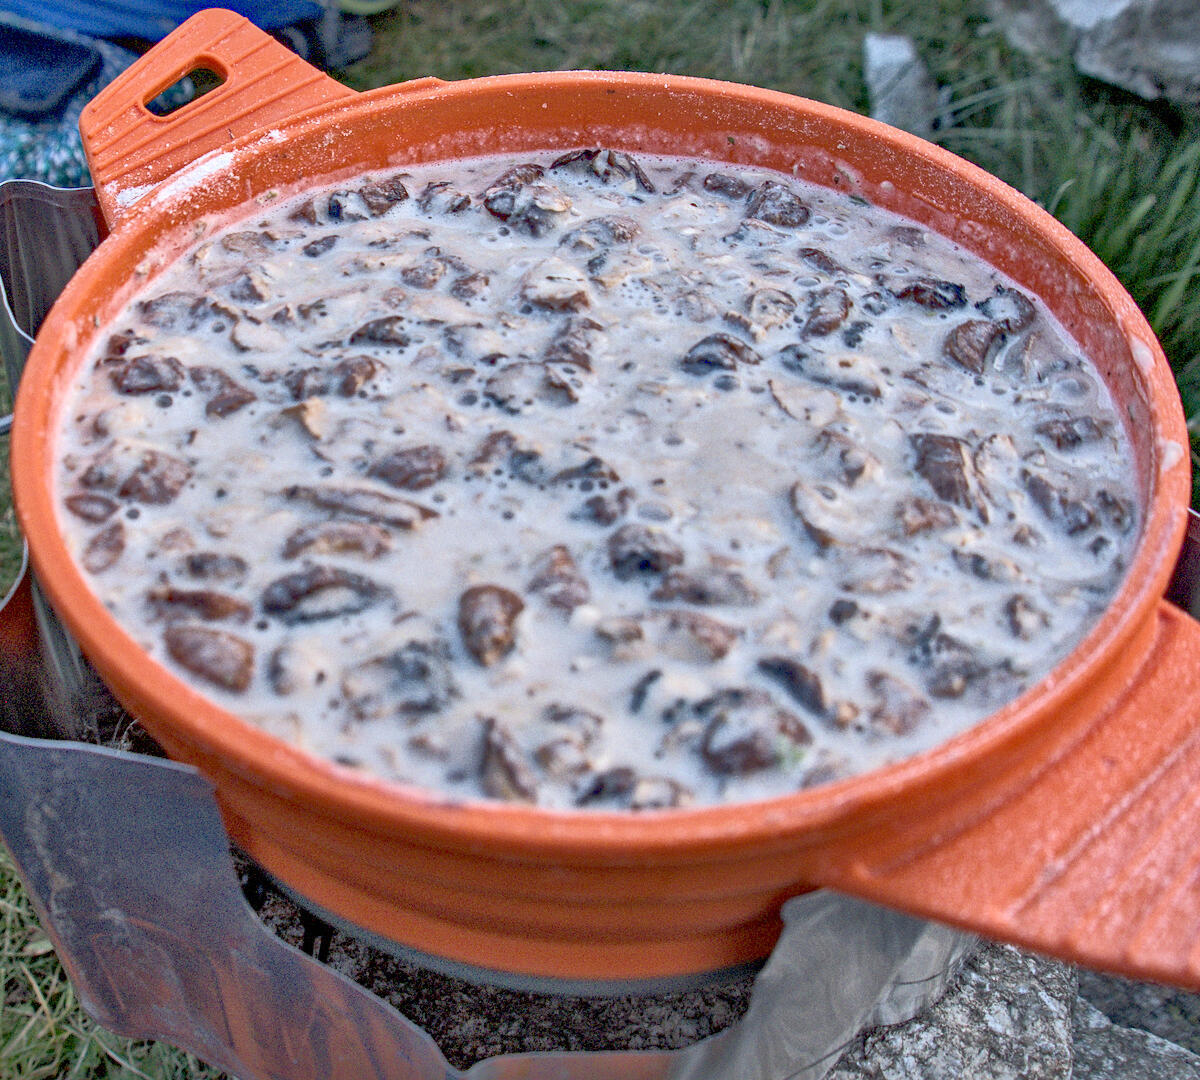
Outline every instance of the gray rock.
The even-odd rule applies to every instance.
[[[1147,1031],[1200,1055],[1200,995],[1163,985],[1126,979],[1080,969],[1078,976],[1080,995],[1107,1016],[1113,1024]]]
[[[1192,103],[1200,102],[1200,5],[1194,0],[988,0],[990,14],[1002,27],[1009,42],[1025,52],[1069,54],[1079,71],[1150,99],[1163,98]]]
[[[828,1075],[829,1080],[952,1080],[976,1077],[992,1080],[1072,1080],[1073,1010],[1077,995],[1075,971],[1067,965],[1025,953],[1008,946],[991,944],[981,947],[964,965],[958,980],[937,1004],[907,1023],[867,1033],[856,1041]]]
[[[1200,1057],[1177,1045],[1148,1032],[1112,1024],[1106,1016],[1083,998],[1077,998],[1074,1014],[1074,1080],[1200,1080]]]
[[[939,110],[938,90],[935,82],[919,56],[912,41],[906,36],[869,33],[863,38],[864,77],[868,90],[871,116],[880,121],[926,138],[932,133]]]

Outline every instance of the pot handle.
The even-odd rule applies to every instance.
[[[1148,660],[1122,695],[1067,752],[997,798],[982,793],[969,804],[880,836],[873,850],[826,869],[819,884],[1090,967],[1200,990],[1200,747],[1200,624],[1164,599],[1159,603]]]
[[[84,108],[79,121],[83,144],[102,211],[111,227],[141,195],[199,157],[253,131],[290,120],[311,108],[355,97],[356,93],[312,66],[243,17],[222,9],[207,9],[189,18],[109,84]],[[209,70],[223,81],[218,86],[166,116],[155,115],[146,106],[162,92],[196,70]]]

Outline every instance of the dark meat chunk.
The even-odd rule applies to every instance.
[[[595,495],[586,500],[581,509],[571,516],[593,522],[605,526],[613,524],[625,515],[635,496],[633,489],[627,487],[613,493]]]
[[[1070,450],[1082,445],[1100,440],[1106,435],[1105,428],[1092,416],[1085,415],[1074,417],[1049,420],[1038,424],[1034,429],[1036,434],[1051,441],[1058,450]]]
[[[902,501],[897,508],[896,519],[900,532],[907,538],[926,532],[953,527],[958,523],[958,517],[955,511],[944,502],[936,501],[919,496],[913,496]]]
[[[202,393],[209,396],[205,410],[207,416],[221,418],[226,417],[258,399],[257,395],[239,383],[223,370],[205,366],[191,367],[188,372],[192,381]]]
[[[189,576],[198,580],[215,581],[225,581],[238,580],[244,577],[248,570],[248,565],[245,559],[237,555],[214,552],[192,552],[183,558],[183,570]]]
[[[384,528],[371,522],[330,520],[315,523],[298,528],[287,537],[283,547],[284,558],[295,558],[302,555],[356,554],[372,560],[392,549],[392,535]]]
[[[918,305],[932,311],[940,311],[960,308],[966,304],[966,293],[964,287],[958,284],[942,280],[927,278],[920,278],[892,292],[895,297]]]
[[[268,614],[278,617],[287,624],[305,623],[358,613],[375,604],[391,598],[391,590],[363,576],[333,566],[313,565],[297,572],[286,575],[269,584],[262,595],[262,609]]]
[[[822,680],[817,673],[796,659],[786,656],[769,656],[758,660],[758,669],[779,684],[793,700],[818,717],[825,718],[830,715],[830,702]]]
[[[605,183],[633,178],[641,189],[648,193],[654,193],[657,189],[634,158],[624,152],[603,148],[573,150],[557,158],[550,166],[551,170],[567,168],[586,169]]]
[[[700,751],[708,767],[720,776],[744,775],[779,765],[788,753],[812,743],[811,733],[798,717],[778,707],[769,694],[755,689],[731,688],[722,690],[695,704],[695,714],[707,723],[701,741]]]
[[[841,326],[851,311],[851,301],[845,289],[838,287],[831,287],[811,294],[809,310],[801,328],[802,335],[806,337],[825,336],[832,333]]]
[[[639,575],[657,574],[683,563],[684,555],[680,546],[659,528],[639,524],[628,524],[615,531],[608,539],[608,550],[611,566],[620,579],[629,579]]]
[[[969,319],[955,327],[949,332],[943,343],[943,354],[950,361],[975,375],[983,374],[1004,340],[1004,332],[997,324],[987,320]]]
[[[722,195],[735,200],[745,198],[750,190],[750,186],[745,181],[738,177],[720,173],[709,173],[702,179],[702,187],[707,191]]]
[[[81,519],[93,524],[97,524],[103,522],[117,510],[119,504],[114,500],[101,494],[84,492],[68,496],[63,503],[70,512]]]
[[[419,208],[426,214],[458,214],[469,208],[471,204],[471,196],[454,188],[449,181],[436,181],[428,184],[423,190],[417,200]]]
[[[414,528],[422,522],[439,516],[437,511],[414,502],[392,496],[367,488],[343,488],[332,485],[309,486],[294,485],[283,492],[285,498],[307,502],[319,508],[366,519],[407,530]]]
[[[860,609],[856,601],[844,598],[838,598],[831,606],[828,613],[830,620],[836,625],[840,626],[859,613]]]
[[[790,228],[800,227],[808,221],[810,216],[809,208],[788,188],[774,180],[766,180],[750,193],[747,199],[747,216],[773,225]]]
[[[977,512],[985,524],[989,518],[987,505],[982,496],[974,470],[971,448],[965,441],[953,436],[929,433],[922,433],[908,437],[916,455],[914,465],[915,471],[928,482],[938,497],[945,501]]]
[[[740,364],[759,364],[762,357],[749,345],[739,339],[723,333],[716,333],[702,339],[690,348],[680,361],[680,366],[691,375],[705,375],[715,370],[732,371]]]
[[[1006,333],[1015,334],[1027,328],[1033,322],[1035,315],[1035,307],[1030,299],[1017,290],[998,286],[993,296],[975,305],[986,317],[994,322]]]
[[[560,241],[560,245],[573,250],[586,252],[603,251],[616,244],[629,243],[641,233],[640,227],[632,218],[615,215],[606,215],[590,219],[566,233]]]
[[[570,199],[557,187],[544,181],[545,170],[537,164],[523,164],[511,168],[489,186],[481,199],[487,211],[515,229],[539,238],[554,228],[559,217],[571,207]]]
[[[677,601],[706,606],[714,605],[751,606],[759,600],[760,594],[740,572],[718,567],[711,567],[705,571],[697,573],[676,569],[667,572],[656,589],[651,594],[651,599],[663,601]]]
[[[873,729],[881,733],[904,735],[911,733],[928,717],[931,711],[930,703],[914,688],[902,680],[882,671],[871,671],[867,677],[867,686],[877,699],[868,714]]]
[[[1022,594],[1013,594],[1004,604],[1004,612],[1008,627],[1013,636],[1024,641],[1032,640],[1037,634],[1048,627],[1050,623],[1049,615],[1039,607],[1028,597]]]
[[[185,373],[183,366],[176,357],[145,354],[127,359],[124,363],[110,369],[109,376],[115,388],[123,394],[140,395],[151,393],[172,393],[178,391],[183,384]]]
[[[411,640],[389,653],[372,658],[347,670],[342,678],[342,690],[355,717],[361,721],[389,717],[415,717],[438,712],[445,708],[459,692],[451,673],[451,656],[447,644],[439,640]]]
[[[485,666],[492,666],[509,653],[515,646],[517,618],[524,609],[524,603],[518,595],[500,586],[486,584],[469,588],[460,597],[458,607],[458,625],[465,647],[478,662]]]
[[[255,650],[252,644],[226,631],[185,624],[172,624],[165,630],[164,641],[169,655],[180,665],[199,677],[226,690],[240,693],[248,689],[252,680]]]
[[[311,258],[317,258],[331,250],[338,243],[338,237],[335,235],[327,235],[310,242],[303,247],[302,251],[305,256]]]
[[[411,338],[405,328],[407,320],[404,315],[381,317],[367,322],[354,331],[349,338],[349,343],[387,346],[402,348],[410,344]]]
[[[510,731],[494,718],[480,718],[483,726],[483,744],[480,771],[481,786],[487,796],[511,802],[535,803],[537,798],[537,776],[531,764]]]
[[[545,363],[571,365],[589,373],[592,369],[592,345],[597,332],[602,329],[601,324],[588,317],[577,317],[569,320],[563,328],[551,341],[542,357]]]
[[[124,551],[126,540],[124,524],[120,521],[115,521],[91,537],[84,548],[81,560],[84,567],[90,573],[97,574],[114,565]]]
[[[181,589],[174,586],[165,585],[152,589],[146,598],[160,616],[169,619],[196,617],[209,621],[232,619],[243,621],[249,618],[251,611],[249,605],[235,596],[209,589]]]
[[[534,575],[527,587],[529,591],[542,595],[549,604],[569,612],[590,600],[590,587],[566,545],[556,545],[541,555],[537,562]]]
[[[1097,523],[1095,513],[1082,501],[1041,475],[1024,469],[1021,475],[1022,482],[1033,501],[1047,518],[1062,528],[1069,535],[1075,535],[1091,528]]]
[[[437,446],[426,444],[394,451],[370,466],[368,475],[382,480],[395,488],[412,491],[427,489],[445,476],[447,464],[443,451]]]
[[[357,191],[372,216],[380,216],[396,205],[408,199],[409,193],[400,176],[393,177],[366,184]]]

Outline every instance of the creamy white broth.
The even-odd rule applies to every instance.
[[[316,754],[459,796],[513,799],[554,807],[641,809],[768,797],[871,768],[942,741],[1030,687],[1076,644],[1115,591],[1138,529],[1129,444],[1103,383],[1042,306],[959,246],[893,215],[782,175],[685,160],[593,153],[463,161],[377,176],[291,201],[199,244],[119,315],[81,378],[60,440],[62,523],[99,596],[151,655],[226,707]]]

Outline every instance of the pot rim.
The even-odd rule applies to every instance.
[[[88,657],[110,683],[137,675],[140,710],[171,715],[178,735],[202,754],[322,814],[473,847],[482,840],[506,849],[601,855],[703,848],[715,854],[753,836],[792,836],[811,827],[833,825],[917,789],[929,790],[964,764],[1012,748],[1090,686],[1140,633],[1164,592],[1186,524],[1189,479],[1186,424],[1169,364],[1140,310],[1099,259],[1049,214],[989,173],[915,136],[832,106],[761,88],[684,76],[582,71],[491,76],[449,83],[426,80],[416,90],[400,83],[311,109],[288,122],[242,136],[221,151],[208,154],[137,201],[67,286],[37,336],[17,398],[13,434],[13,483],[18,515],[39,580]],[[916,157],[967,184],[1042,235],[1086,278],[1129,343],[1131,359],[1155,429],[1141,536],[1122,585],[1091,632],[1052,671],[1018,698],[962,732],[914,756],[832,783],[765,800],[645,812],[559,811],[485,800],[453,800],[430,791],[376,778],[299,750],[203,696],[147,657],[91,592],[59,534],[47,470],[52,467],[57,423],[69,379],[56,370],[60,362],[73,374],[83,360],[72,312],[87,296],[111,289],[110,265],[160,248],[143,246],[167,236],[173,257],[200,215],[227,209],[227,224],[250,199],[230,200],[198,212],[187,203],[215,175],[237,177],[249,161],[282,152],[305,133],[347,131],[385,107],[437,98],[447,104],[492,95],[558,94],[596,83],[667,95],[694,95],[747,109],[785,109],[871,137],[902,156]],[[306,177],[296,188],[334,182],[334,173]],[[1184,461],[1170,461],[1174,442]]]

